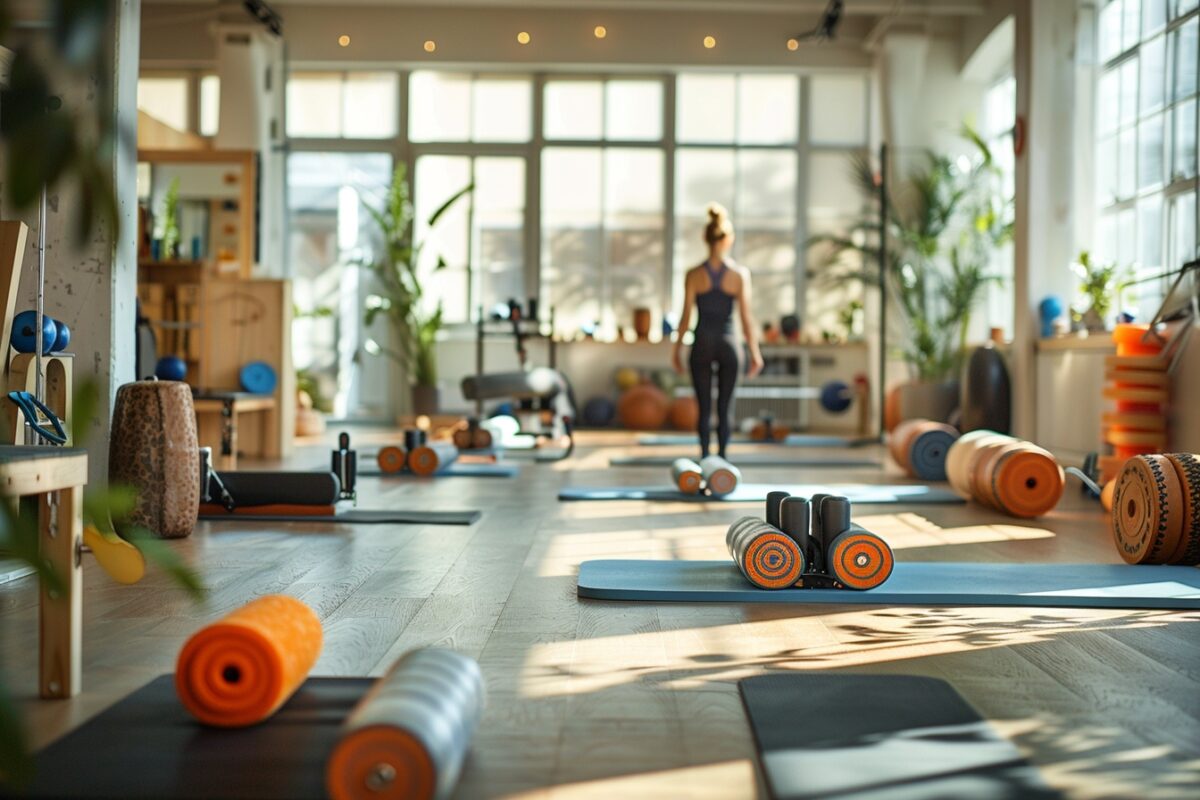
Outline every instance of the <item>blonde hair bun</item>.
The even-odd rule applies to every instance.
[[[718,202],[712,202],[707,205],[706,210],[709,220],[705,228],[704,235],[705,242],[710,245],[733,234],[733,226],[730,220],[728,210]]]

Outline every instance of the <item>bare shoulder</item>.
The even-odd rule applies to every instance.
[[[694,286],[696,283],[705,272],[703,265],[699,265],[689,269],[685,274],[685,286]]]
[[[732,293],[739,293],[745,287],[750,285],[750,270],[746,267],[735,262],[729,265],[730,269],[728,270],[729,282],[734,285],[729,287]]]

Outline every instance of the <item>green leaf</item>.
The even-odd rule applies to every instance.
[[[440,218],[454,206],[457,202],[468,194],[474,190],[474,183],[471,183],[461,189],[445,201],[429,218],[427,223],[431,228],[435,226]]]

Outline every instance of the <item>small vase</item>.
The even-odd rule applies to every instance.
[[[414,384],[411,389],[412,411],[413,415],[424,415],[431,416],[438,413],[440,405],[440,389],[435,385],[424,385]]]

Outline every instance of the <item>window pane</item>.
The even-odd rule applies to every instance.
[[[739,78],[738,88],[737,133],[739,143],[774,144],[795,142],[797,136],[798,78],[788,75],[744,75]]]
[[[416,71],[410,75],[409,127],[411,139],[415,141],[467,141],[470,132],[471,78],[467,75],[428,71]]]
[[[1099,81],[1096,101],[1097,109],[1097,119],[1099,134],[1105,134],[1115,132],[1119,125],[1119,107],[1120,97],[1119,84],[1120,74],[1118,69],[1113,69],[1103,73]]]
[[[606,84],[605,123],[605,138],[620,140],[659,140],[662,136],[662,117],[663,113],[662,82],[655,80],[611,80]]]
[[[1198,24],[1197,19],[1192,19],[1174,33],[1175,85],[1174,98],[1179,99],[1190,96],[1196,92],[1197,82],[1197,42]]]
[[[287,132],[290,137],[337,137],[341,135],[342,77],[339,73],[293,73],[287,81]]]
[[[1138,170],[1139,189],[1153,188],[1162,185],[1164,177],[1164,115],[1160,114],[1145,120],[1139,125]]]
[[[1118,195],[1121,199],[1131,197],[1136,191],[1136,160],[1137,148],[1136,129],[1129,129],[1120,134],[1118,147],[1119,153]]]
[[[1112,262],[1117,260],[1118,255],[1116,213],[1102,214],[1097,222],[1096,237],[1097,244],[1095,255],[1098,262]]]
[[[1096,182],[1097,198],[1101,205],[1107,205],[1115,202],[1119,192],[1117,140],[1115,136],[1099,140],[1097,147],[1097,178]]]
[[[415,216],[414,241],[423,244],[419,266],[423,276],[425,309],[431,312],[440,299],[446,322],[466,322],[470,317],[470,308],[468,259],[469,213],[470,197],[464,197],[443,214],[432,229],[428,223],[429,217],[451,197],[470,183],[471,171],[470,158],[465,156],[422,156],[416,161],[414,210]],[[439,258],[444,259],[447,267],[434,271]]]
[[[1116,0],[1103,7],[1100,18],[1099,47],[1101,60],[1106,61],[1117,55],[1121,49],[1121,31],[1123,12],[1123,5],[1122,0]]]
[[[342,113],[343,117],[343,136],[350,138],[389,138],[395,136],[397,128],[397,110],[398,76],[393,72],[347,73],[344,80]]]
[[[1137,257],[1136,222],[1136,213],[1134,209],[1126,209],[1117,214],[1117,261],[1124,266],[1132,265]]]
[[[1195,257],[1197,251],[1195,234],[1196,200],[1195,191],[1177,196],[1171,204],[1170,227],[1171,244],[1170,257],[1170,267],[1176,268]]]
[[[796,195],[797,157],[791,150],[741,150],[738,155],[738,196],[734,211],[734,222],[739,232],[735,247],[737,258],[756,270],[786,270],[790,274],[795,262]],[[758,298],[755,302],[789,306],[794,305],[794,295],[789,291],[789,298]]]
[[[1142,27],[1143,35],[1151,34],[1164,26],[1167,19],[1167,6],[1168,0],[1142,0]]]
[[[542,157],[542,304],[556,308],[556,322],[562,330],[577,330],[601,320],[601,291],[602,283],[600,230],[602,215],[602,150],[591,148],[545,148]]]
[[[809,233],[813,235],[836,232],[860,216],[865,201],[853,172],[854,166],[849,155],[840,153],[812,153],[809,158],[808,179],[808,205]]]
[[[594,140],[602,138],[603,126],[603,87],[600,81],[552,81],[546,83],[544,98],[544,136],[548,139],[581,139]]]
[[[1157,194],[1140,201],[1137,206],[1138,220],[1138,268],[1148,274],[1155,274],[1161,272],[1163,256],[1162,194]]]
[[[1120,68],[1120,125],[1132,124],[1137,118],[1138,109],[1137,100],[1138,76],[1138,60],[1136,57],[1123,62]]]
[[[1174,109],[1173,159],[1172,166],[1173,177],[1177,179],[1194,177],[1197,171],[1196,112],[1196,102],[1194,99],[1183,102]]]
[[[473,101],[471,112],[473,141],[488,142],[525,142],[531,139],[531,81],[527,78],[495,78],[477,77],[474,82]]]
[[[1173,19],[1184,15],[1197,7],[1197,0],[1172,0],[1173,6]]]
[[[867,132],[866,116],[867,82],[863,76],[824,75],[814,75],[810,80],[808,116],[810,140],[816,144],[843,144],[860,145],[865,143]]]
[[[1141,13],[1140,0],[1124,0],[1123,26],[1122,37],[1122,49],[1129,49],[1138,43],[1140,36],[1140,23]]]
[[[605,207],[604,211],[605,255],[609,284],[609,303],[616,323],[627,327],[631,324],[634,307],[649,307],[657,315],[661,304],[664,248],[663,191],[663,155],[661,150],[614,148],[605,151],[604,167]]]
[[[983,133],[985,137],[993,139],[1011,131],[1015,124],[1015,79],[1011,76],[989,88],[985,97],[985,121]]]
[[[471,198],[473,235],[472,259],[474,271],[477,277],[478,299],[474,304],[486,310],[511,298],[523,299],[527,296],[524,274],[525,189],[525,159],[515,157],[478,157],[475,162],[475,188]]]
[[[682,74],[677,78],[677,112],[676,135],[680,142],[731,142],[735,139],[734,112],[736,100],[736,78],[730,75]]]
[[[1140,107],[1143,114],[1154,111],[1161,107],[1165,99],[1166,57],[1165,46],[1166,38],[1160,36],[1142,46],[1139,51],[1140,71]]]
[[[219,127],[219,113],[220,79],[215,75],[205,75],[199,81],[199,134],[206,136],[216,135]]]
[[[179,131],[187,131],[188,81],[182,77],[143,77],[138,79],[137,92],[137,107],[157,120]]]

